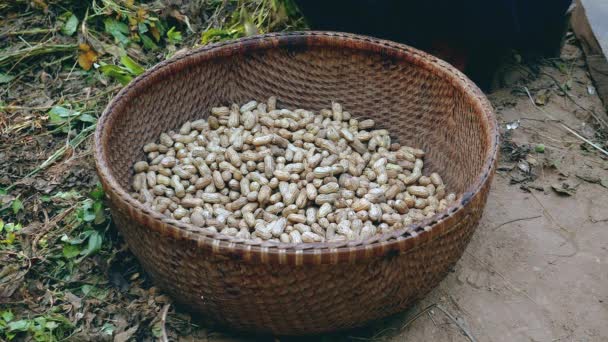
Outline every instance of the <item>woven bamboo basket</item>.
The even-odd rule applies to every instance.
[[[367,37],[333,32],[300,32],[257,36],[203,47],[161,63],[134,80],[115,97],[100,118],[95,135],[95,161],[116,226],[143,267],[156,283],[182,305],[222,325],[245,331],[290,335],[310,334],[351,328],[401,311],[434,288],[461,256],[482,214],[494,171],[498,147],[498,130],[491,105],[477,87],[462,74],[445,62],[408,46]],[[211,106],[255,99],[262,100],[276,94],[281,106],[319,110],[338,100],[355,117],[373,118],[382,127],[388,129],[395,141],[426,149],[425,169],[439,172],[450,190],[459,194],[456,204],[433,218],[402,230],[361,241],[293,245],[236,240],[220,234],[210,235],[194,231],[192,226],[165,217],[145,207],[129,195],[133,162],[145,158],[141,147],[165,131],[179,127],[185,121],[207,116]]]

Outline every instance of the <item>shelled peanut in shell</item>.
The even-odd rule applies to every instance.
[[[148,160],[134,163],[133,197],[168,217],[188,223],[212,233],[220,233],[240,239],[266,240],[288,243],[303,243],[346,240],[358,240],[399,229],[432,216],[446,209],[457,197],[448,192],[439,174],[423,175],[424,151],[392,142],[389,132],[384,129],[374,129],[375,123],[372,119],[356,120],[337,102],[332,103],[332,108],[319,111],[276,109],[276,97],[270,97],[266,103],[251,101],[239,106],[212,108],[209,118],[184,123],[178,132],[161,133],[158,143],[150,143],[143,146]]]

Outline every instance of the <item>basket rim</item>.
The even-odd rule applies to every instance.
[[[414,248],[424,242],[444,234],[458,224],[459,220],[470,214],[465,209],[474,198],[480,196],[485,185],[491,180],[498,156],[499,132],[493,108],[488,100],[478,87],[462,73],[448,63],[427,53],[403,44],[367,36],[327,31],[303,31],[263,34],[204,46],[159,63],[138,76],[126,86],[111,100],[98,121],[94,137],[94,159],[99,177],[108,198],[119,208],[125,209],[130,218],[163,236],[195,243],[197,247],[250,262],[300,265],[307,264],[334,264],[342,262],[352,262],[397,251],[403,252]],[[269,242],[260,242],[238,239],[218,233],[208,233],[195,226],[169,218],[145,206],[134,198],[119,184],[108,166],[107,132],[117,118],[113,114],[121,111],[122,107],[149,85],[162,82],[164,77],[205,61],[255,51],[284,47],[302,46],[342,48],[370,52],[403,60],[429,71],[466,94],[475,110],[481,112],[489,145],[482,169],[471,186],[458,197],[456,202],[445,211],[431,218],[389,233],[377,235],[366,240],[292,244]]]

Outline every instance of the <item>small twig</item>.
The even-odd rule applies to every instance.
[[[84,129],[70,141],[56,151],[40,165],[35,168],[26,175],[25,178],[30,177],[36,174],[50,165],[63,156],[68,150],[68,148],[76,149],[78,146],[90,136],[92,135],[92,130],[93,132],[97,124],[94,124]],[[14,188],[18,183],[13,183],[12,185],[8,186],[6,190],[10,190]]]
[[[578,138],[595,148],[607,156],[608,156],[608,152],[589,140],[583,137],[575,131],[563,123],[560,123],[560,126]],[[548,117],[553,120],[557,120],[541,108],[537,106],[532,97],[530,92],[527,87],[523,87],[529,98],[533,106],[543,113]]]
[[[0,56],[0,67],[6,67],[12,64],[11,71],[23,58],[33,57],[41,55],[57,53],[64,52],[69,52],[74,51],[79,47],[75,44],[49,44],[43,43],[35,46],[5,53]]]
[[[73,65],[68,74],[65,80],[65,81],[69,81],[72,74],[76,66],[77,64],[78,66],[78,60],[76,60]]]
[[[9,105],[7,106],[0,106],[0,110],[6,111],[23,110],[46,110],[52,108],[52,106],[47,106],[31,107],[19,106]]]
[[[540,130],[536,128],[532,127],[526,127],[522,125],[522,126],[519,127],[524,130],[529,130],[533,132],[535,134],[539,135],[539,136],[555,142],[567,145],[569,144],[573,144],[579,142],[576,140],[570,141],[557,139],[542,133],[540,133]],[[553,148],[557,149],[561,149],[564,147],[557,147],[553,146]]]
[[[53,228],[62,220],[75,209],[77,205],[73,205],[57,215],[50,220],[48,219],[48,215],[45,209],[43,212],[45,217],[45,223],[43,229],[36,234],[32,243],[32,248],[33,254],[36,258],[38,252],[37,247],[39,240],[49,231]]]
[[[17,31],[12,31],[6,32],[1,35],[0,34],[0,38],[10,37],[11,36],[30,35],[34,35],[52,33],[56,32],[58,30],[55,28],[34,28],[36,29],[32,29]]]
[[[535,216],[519,218],[507,221],[500,224],[491,230],[494,231],[495,231],[500,228],[511,223],[512,223],[525,220],[529,220],[539,218],[543,216],[541,215],[537,215]]]
[[[404,324],[401,328],[403,330],[406,328],[423,315],[427,312],[431,310],[433,308],[437,306],[437,303],[435,303],[428,306],[418,313]]]
[[[382,335],[389,331],[398,330],[395,328],[389,327],[384,329],[383,329],[373,335],[374,336],[368,337],[348,336],[348,339],[354,340],[369,341],[375,341],[379,339]]]
[[[438,326],[434,319],[432,314],[430,313],[433,311],[428,311],[427,314],[429,318],[430,318],[433,323],[435,327],[439,327]]]
[[[418,313],[411,319],[404,324],[401,329],[403,330],[416,320],[426,313],[430,311],[431,309],[436,308],[441,311],[457,326],[458,326],[471,342],[475,342],[477,341],[469,331],[452,315],[444,309],[439,305],[439,304],[435,303],[430,305]]]
[[[553,119],[540,119],[524,117],[522,117],[517,120],[539,121],[537,122],[562,122],[561,120]]]
[[[171,303],[166,303],[162,310],[161,321],[160,320],[161,329],[161,334],[160,341],[165,342],[169,342],[166,330],[166,322],[168,311],[170,307]]]
[[[602,126],[606,128],[608,128],[608,123],[601,118],[597,116],[597,114],[592,110],[585,107],[581,105],[568,93],[567,89],[561,85],[555,77],[545,72],[541,72],[541,74],[545,75],[551,78],[558,87],[571,101],[572,102],[578,107],[585,111],[589,112],[596,120]]]
[[[436,308],[443,312],[446,316],[450,318],[462,331],[469,339],[471,342],[475,342],[477,341],[473,336],[463,325],[458,322],[454,316],[453,316],[442,307],[443,306],[437,305]]]
[[[32,48],[32,45],[20,36],[18,37],[19,39],[20,40],[28,46],[28,48]]]

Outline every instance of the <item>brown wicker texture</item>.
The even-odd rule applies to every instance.
[[[498,141],[497,127],[492,108],[480,90],[458,71],[441,60],[404,45],[362,36],[325,32],[301,32],[259,36],[207,46],[159,64],[126,86],[110,104],[99,121],[95,137],[95,155],[98,172],[117,226],[133,252],[156,283],[180,303],[219,323],[241,330],[291,335],[308,334],[351,328],[400,311],[435,287],[462,254],[482,214],[496,162]],[[207,116],[211,106],[255,99],[262,100],[276,94],[280,105],[318,110],[330,106],[332,100],[338,101],[356,117],[373,118],[399,142],[426,149],[425,169],[440,172],[450,190],[462,194],[450,209],[423,223],[365,241],[292,245],[235,240],[220,234],[210,235],[197,231],[196,227],[169,219],[145,207],[128,194],[134,161],[143,159],[142,145],[156,139],[161,132],[176,128],[185,121]]]

